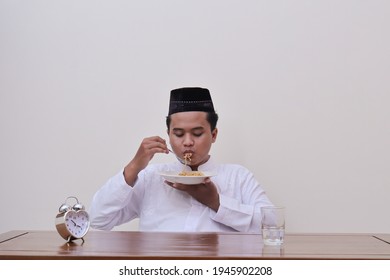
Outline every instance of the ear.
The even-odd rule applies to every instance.
[[[216,143],[215,142],[217,138],[218,133],[218,129],[216,127],[212,132],[212,143]]]
[[[165,131],[167,132],[169,145],[171,145],[171,139],[170,130],[168,129]]]

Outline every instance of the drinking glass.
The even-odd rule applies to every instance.
[[[269,206],[261,208],[262,214],[262,229],[263,241],[265,245],[282,245],[284,241],[285,223],[285,208],[280,206]]]

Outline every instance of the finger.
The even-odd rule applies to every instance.
[[[205,179],[203,183],[206,184],[210,184],[211,183],[211,179],[208,177],[206,178]]]
[[[178,190],[183,191],[188,191],[188,185],[186,185],[178,183],[172,183],[171,186],[172,187]]]
[[[173,187],[173,183],[166,180],[164,180],[164,183],[172,187]]]
[[[174,183],[166,180],[163,182],[170,186],[176,189],[183,190],[184,190],[189,186],[187,185],[182,184],[178,183]]]
[[[148,141],[144,141],[141,145],[142,149],[148,153],[153,154],[157,152],[162,153],[167,153],[169,152],[166,144],[158,141],[146,140]]]
[[[158,136],[151,136],[153,137],[149,137],[144,140],[146,140],[152,142],[158,142],[163,144],[166,145],[166,140]]]
[[[149,138],[147,142],[145,143],[145,147],[149,148],[150,149],[158,148],[162,149],[159,152],[169,153],[169,151],[165,140],[160,137],[157,136]]]
[[[167,150],[165,148],[161,147],[151,147],[149,148],[148,149],[149,153],[154,155],[154,154],[158,153],[162,153],[167,154]]]

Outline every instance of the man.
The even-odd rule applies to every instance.
[[[90,211],[91,219],[91,226],[98,229],[110,230],[115,226],[125,223],[135,218],[139,218],[139,230],[145,231],[220,231],[261,232],[261,207],[272,205],[262,188],[251,173],[242,166],[230,164],[216,164],[209,154],[212,145],[217,139],[218,130],[216,126],[218,117],[215,111],[209,91],[203,88],[179,88],[171,91],[169,110],[166,122],[170,145],[173,151],[179,159],[188,154],[191,158],[188,165],[184,165],[181,160],[168,164],[148,164],[156,153],[170,153],[165,140],[158,136],[150,137],[144,139],[134,157],[122,171],[112,178],[95,194]],[[171,171],[179,173],[184,170],[211,171],[217,175],[206,179],[200,185],[187,185],[165,181],[160,173]]]

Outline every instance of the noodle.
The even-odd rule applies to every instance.
[[[204,176],[204,174],[202,172],[198,171],[183,171],[178,174],[181,176]]]
[[[184,168],[183,171],[178,174],[181,176],[204,176],[204,174],[202,172],[198,171],[186,171]],[[188,166],[188,163],[192,161],[191,160],[192,153],[185,153],[183,159],[184,157],[184,165],[187,166]]]
[[[191,162],[192,153],[185,153],[184,156],[184,162],[185,166],[188,166],[188,162]]]

